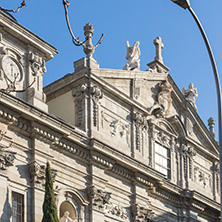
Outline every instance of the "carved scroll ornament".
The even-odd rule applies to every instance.
[[[13,166],[14,165],[15,155],[17,153],[6,150],[10,147],[5,147],[0,145],[0,169],[3,170],[7,170],[9,166]]]

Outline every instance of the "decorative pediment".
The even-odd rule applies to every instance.
[[[157,119],[152,119],[150,120],[150,124],[153,124],[157,126],[157,127],[170,134],[173,134],[174,136],[178,136],[178,134],[176,130],[170,122],[163,118],[159,118]]]
[[[187,136],[187,132],[184,125],[181,120],[179,116],[177,115],[175,115],[173,116],[169,118],[168,117],[168,121],[172,124],[171,125],[173,128],[177,133],[180,137],[185,137]]]

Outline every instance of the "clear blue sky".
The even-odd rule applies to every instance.
[[[217,105],[216,92],[212,69],[205,46],[199,31],[193,19],[187,10],[182,9],[168,0],[80,0],[78,1],[70,0],[69,14],[71,25],[76,36],[83,40],[83,26],[88,22],[92,23],[95,29],[94,34],[94,43],[96,43],[103,32],[105,35],[103,42],[96,50],[94,56],[101,68],[121,69],[125,64],[126,47],[125,43],[127,39],[132,45],[136,40],[140,40],[141,58],[141,70],[147,70],[147,63],[153,61],[155,54],[155,49],[152,41],[158,36],[161,36],[165,46],[163,50],[163,57],[165,65],[171,69],[170,74],[180,89],[187,88],[189,83],[193,82],[198,91],[199,96],[196,100],[198,113],[206,125],[207,119],[211,116],[217,120]],[[73,62],[85,56],[81,47],[77,47],[73,45],[65,22],[64,12],[62,0],[26,0],[27,4],[20,12],[14,15],[17,20],[27,28],[57,48],[59,52],[54,58],[46,64],[47,68],[47,72],[44,78],[44,85],[48,84],[68,73],[73,73]],[[222,75],[222,0],[190,0],[192,8],[196,12],[204,27],[210,41],[217,63],[219,74]],[[8,8],[15,8],[20,4],[21,0],[0,0],[0,6]]]

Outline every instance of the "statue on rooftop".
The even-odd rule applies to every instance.
[[[140,42],[138,41],[137,41],[132,45],[134,46],[130,46],[129,43],[129,41],[126,42],[127,52],[126,59],[128,60],[126,64],[123,68],[123,70],[131,70],[138,69],[139,71],[140,67],[140,61],[139,57],[141,53],[139,47]]]
[[[197,89],[193,87],[195,86],[193,85],[195,84],[191,83],[190,82],[189,87],[187,90],[184,88],[182,89],[182,93],[186,99],[186,100],[190,102],[196,111],[197,111],[197,108],[195,102],[195,97],[198,97]]]

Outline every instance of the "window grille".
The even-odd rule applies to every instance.
[[[24,222],[24,195],[14,192],[12,192],[12,222]]]

